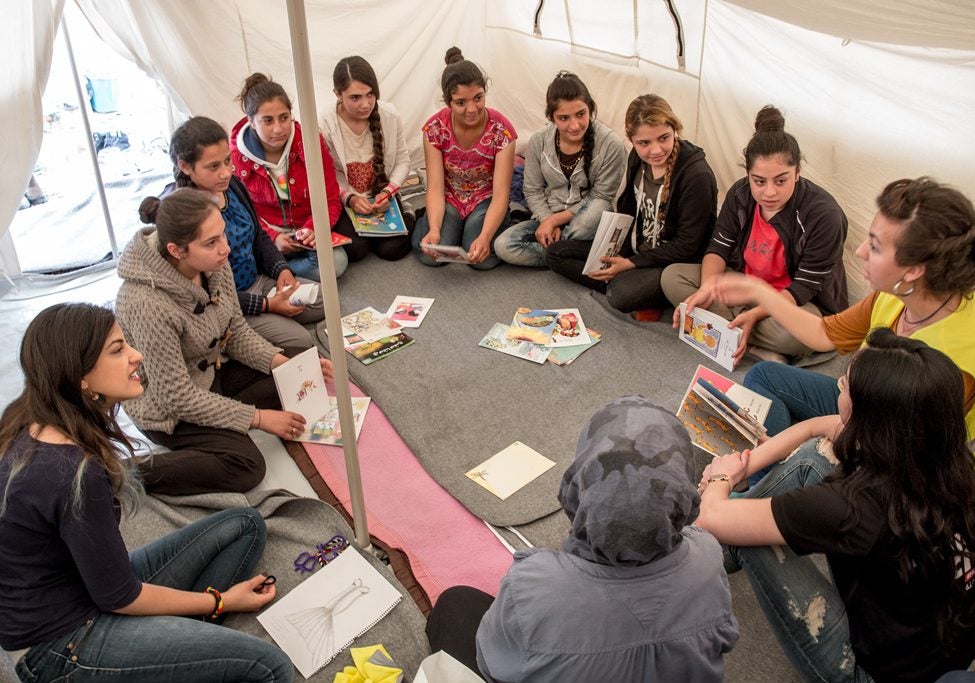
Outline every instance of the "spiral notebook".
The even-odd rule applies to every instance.
[[[305,678],[310,677],[353,643],[355,639],[369,630],[392,610],[402,598],[400,592],[351,546],[258,616],[258,620]]]

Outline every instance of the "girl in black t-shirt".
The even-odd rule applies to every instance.
[[[966,444],[962,376],[956,365],[941,352],[884,328],[874,331],[840,380],[839,415],[814,418],[790,427],[753,450],[716,457],[703,473],[701,515],[696,522],[728,547],[725,569],[746,571],[775,634],[797,669],[809,680],[933,681],[948,671],[967,669],[975,654],[975,467]],[[742,498],[730,498],[731,489],[753,472],[782,459],[803,442],[817,436],[833,439],[807,443],[778,465]],[[804,554],[825,552],[833,579],[829,581]]]
[[[224,612],[260,610],[276,596],[274,586],[254,570],[264,548],[267,530],[259,513],[251,508],[226,509],[128,554],[118,528],[120,508],[136,501],[140,491],[119,451],[132,456],[132,446],[115,419],[120,401],[142,395],[141,354],[128,345],[111,310],[86,304],[60,304],[44,310],[28,325],[19,356],[25,375],[25,391],[5,409],[0,424],[0,646],[11,655],[22,681],[109,676],[122,680],[292,681],[294,669],[288,657],[271,643],[215,624]]]

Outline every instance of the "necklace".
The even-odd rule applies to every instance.
[[[953,294],[947,298],[929,315],[917,321],[911,321],[907,315],[907,309],[906,306],[901,317],[902,320],[905,325],[910,327],[915,328],[930,320],[946,306],[953,297]]]
[[[559,132],[557,130],[555,140],[557,153],[559,164],[564,174],[568,176],[572,174],[578,165],[583,155],[583,150],[581,149],[575,153],[569,154],[562,151],[560,144]]]

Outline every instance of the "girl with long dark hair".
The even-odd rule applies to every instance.
[[[224,219],[238,301],[248,324],[272,344],[294,348],[311,348],[315,343],[304,325],[324,319],[323,298],[308,306],[291,304],[290,298],[299,283],[285,259],[263,229],[246,189],[233,174],[227,132],[214,120],[202,116],[191,118],[176,129],[171,138],[170,155],[174,163],[175,187],[191,187],[208,192],[212,195]]]
[[[782,299],[820,317],[842,311],[848,304],[846,276],[843,261],[843,250],[847,232],[847,218],[833,197],[824,189],[801,175],[801,152],[797,140],[785,130],[785,118],[775,106],[765,106],[756,114],[755,131],[743,152],[747,175],[729,188],[701,264],[674,263],[665,270],[660,283],[671,305],[687,304],[688,312],[699,305],[725,318],[742,332],[734,357],[736,365],[747,351],[766,359],[773,355],[779,360],[811,353],[811,349],[772,318],[763,306],[745,305],[727,306],[715,298],[714,285],[718,276],[728,270],[751,274],[769,283]],[[679,325],[679,307],[674,314],[674,328]]]
[[[423,264],[431,266],[445,265],[436,260],[436,253],[426,249],[426,245],[462,246],[473,268],[483,270],[493,268],[500,264],[493,247],[496,236],[509,226],[508,200],[514,163],[516,132],[512,124],[499,112],[486,106],[487,78],[477,65],[466,59],[458,48],[452,47],[445,54],[446,67],[440,77],[444,107],[423,125],[425,163],[427,174],[426,213],[418,220],[412,239],[413,250]]]
[[[603,212],[610,210],[624,170],[625,151],[621,140],[610,128],[596,121],[596,104],[584,82],[575,74],[564,71],[558,74],[547,88],[545,115],[549,122],[530,139],[524,167],[524,196],[533,218],[511,227],[495,240],[495,249],[500,259],[514,265],[545,266],[545,248],[561,239],[592,240]]]
[[[25,376],[25,390],[4,410],[0,426],[0,645],[12,658],[21,681],[40,681],[106,677],[144,681],[292,681],[293,668],[288,657],[269,642],[214,624],[228,611],[258,611],[275,597],[275,588],[254,570],[265,545],[266,526],[253,508],[234,508],[217,513],[128,554],[118,527],[121,510],[133,510],[141,491],[128,466],[134,449],[116,422],[119,403],[143,394],[142,355],[128,344],[110,310],[87,304],[58,304],[42,311],[29,325],[21,345],[20,360]]]
[[[696,522],[728,547],[726,569],[745,569],[775,634],[795,666],[808,681],[933,681],[949,670],[966,670],[975,655],[975,469],[965,439],[962,377],[956,365],[940,351],[882,328],[873,332],[839,381],[839,415],[813,418],[790,427],[752,451],[716,457],[703,473],[701,514]],[[834,443],[807,444],[788,457],[741,498],[729,498],[732,488],[751,473],[780,460],[810,437],[829,437]],[[804,554],[825,552],[833,581],[828,580]]]
[[[238,98],[245,116],[233,127],[230,138],[231,156],[234,173],[247,189],[264,229],[286,259],[295,275],[316,281],[320,279],[308,178],[301,126],[293,117],[291,99],[282,86],[262,73],[255,73],[246,78]],[[322,157],[330,227],[333,232],[350,239],[356,234],[350,219],[342,208],[333,161],[322,136],[318,134]],[[342,275],[350,261],[360,260],[368,253],[364,245],[353,243],[333,248],[333,260],[336,276]]]
[[[399,198],[399,190],[410,171],[410,159],[402,122],[398,112],[389,102],[381,101],[378,79],[371,65],[359,55],[340,59],[333,70],[333,91],[337,99],[335,108],[326,110],[322,118],[322,131],[333,160],[342,204],[363,215],[388,211],[390,201],[397,200],[408,230],[412,231],[415,221],[413,209]],[[361,248],[368,249],[384,260],[397,260],[407,255],[411,249],[409,236],[373,238],[354,235],[351,240]]]
[[[716,280],[716,298],[728,305],[757,304],[790,333],[814,350],[849,353],[859,349],[870,330],[882,325],[899,335],[920,340],[947,354],[962,370],[965,388],[964,401],[969,439],[975,439],[975,222],[975,207],[965,195],[953,188],[926,177],[897,180],[888,184],[877,198],[878,209],[866,237],[856,250],[872,292],[839,314],[821,318],[783,300],[765,282],[753,277],[728,272]],[[749,369],[744,385],[773,400],[765,426],[773,436],[795,422],[836,412],[839,392],[832,378],[808,370],[765,361]]]

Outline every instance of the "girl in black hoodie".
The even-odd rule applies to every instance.
[[[701,261],[716,221],[716,180],[702,149],[681,138],[682,125],[667,101],[657,95],[645,94],[632,101],[625,114],[625,131],[633,146],[628,158],[624,189],[617,202],[619,212],[635,216],[634,224],[619,256],[603,258],[604,268],[586,276],[582,272],[592,241],[566,240],[554,243],[546,251],[546,260],[552,270],[574,281],[606,294],[611,306],[625,312],[639,312],[638,319],[659,319],[659,309],[668,305],[660,285],[662,270],[672,263]]]

